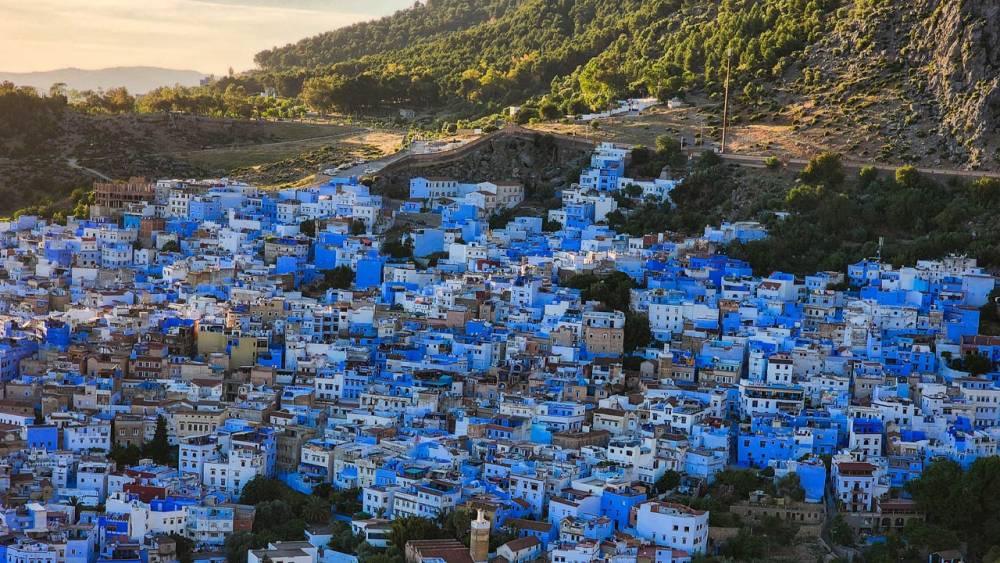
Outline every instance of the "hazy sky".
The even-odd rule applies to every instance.
[[[252,55],[261,50],[363,20],[387,14],[413,4],[413,0],[0,0],[0,71],[17,72],[44,70],[67,67],[94,68],[129,65],[143,65],[195,70],[218,74],[225,72],[229,66],[242,70],[253,67]]]

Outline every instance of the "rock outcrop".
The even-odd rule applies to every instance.
[[[581,140],[569,140],[537,133],[527,135],[499,132],[462,151],[454,157],[447,153],[416,162],[402,161],[382,171],[374,188],[380,193],[397,198],[406,198],[410,179],[418,176],[451,178],[464,182],[477,182],[497,180],[514,180],[524,184],[528,199],[542,200],[552,196],[556,189],[567,185],[576,179],[582,166],[588,162],[592,147]]]
[[[994,0],[924,0],[922,12],[928,14],[913,33],[914,50],[925,63],[929,88],[942,110],[941,127],[943,132],[951,135],[969,150],[971,164],[982,164],[998,161],[1000,146],[1000,4]]]

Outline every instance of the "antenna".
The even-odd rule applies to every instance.
[[[725,81],[724,108],[722,130],[721,153],[726,154],[728,118],[729,93],[730,85],[731,58],[732,48],[728,46],[726,55],[727,57],[726,76]]]

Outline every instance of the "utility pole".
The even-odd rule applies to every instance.
[[[727,60],[725,84],[723,121],[722,124],[722,134],[721,149],[720,153],[725,154],[726,152],[727,139],[728,117],[729,94],[730,82],[731,58],[731,47],[727,47]]]

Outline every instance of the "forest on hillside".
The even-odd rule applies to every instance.
[[[315,109],[356,111],[383,104],[400,104],[423,108],[448,105],[472,113],[486,113],[541,95],[561,113],[577,113],[606,106],[610,101],[627,96],[658,96],[665,98],[717,85],[726,67],[731,66],[734,79],[749,96],[786,69],[796,54],[823,32],[839,4],[837,0],[571,0],[496,0],[477,4],[466,0],[440,0],[370,23],[359,24],[257,54],[261,70],[244,75],[246,81],[274,89],[284,96],[299,96]]]
[[[315,111],[389,115],[397,108],[415,109],[429,126],[494,117],[510,106],[522,106],[521,121],[550,120],[606,108],[615,100],[630,97],[687,98],[714,112],[722,94],[724,77],[731,71],[732,96],[740,122],[780,122],[845,139],[844,145],[864,157],[910,162],[926,157],[982,167],[1000,161],[1000,76],[998,72],[1000,13],[992,0],[911,0],[603,0],[433,0],[376,21],[358,24],[258,53],[258,69],[232,78],[249,93],[264,91],[303,102]]]

